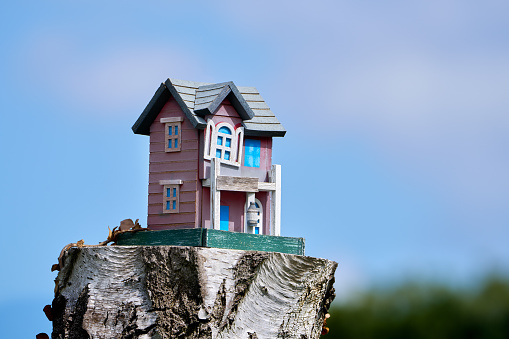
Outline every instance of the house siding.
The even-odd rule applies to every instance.
[[[150,142],[148,202],[148,215],[147,224],[150,229],[189,228],[198,227],[197,205],[199,207],[198,193],[201,188],[201,184],[198,178],[199,146],[199,133],[186,118],[182,110],[174,99],[170,97],[150,127]],[[182,180],[184,184],[180,186],[179,214],[174,214],[163,213],[163,186],[159,184],[159,180]],[[179,117],[185,118],[181,124],[181,152],[165,152],[165,124],[160,122],[160,118]]]
[[[236,167],[221,165],[221,175],[251,177],[255,177],[264,182],[268,182],[268,171],[270,171],[272,162],[272,137],[264,137],[244,136],[244,139],[249,139],[260,140],[260,167],[244,167],[245,147],[244,143],[242,146],[242,155],[241,162],[242,166]],[[216,125],[222,122],[228,123],[236,128],[240,127],[242,120],[239,116],[234,107],[230,104],[228,100],[224,100],[214,115],[207,115],[206,118],[211,118],[215,125]],[[204,160],[203,155],[204,149],[205,131],[200,131],[200,145],[199,150],[200,158],[199,171],[201,179],[205,179],[210,177],[210,161]]]
[[[240,232],[244,232],[245,219],[244,211],[246,200],[246,193],[244,192],[221,191],[221,205],[225,205],[230,207],[230,215],[229,219],[230,227],[230,231]],[[254,197],[259,200],[263,207],[263,234],[270,234],[270,220],[271,216],[270,209],[270,192],[257,192]],[[203,187],[202,195],[203,201],[201,212],[202,216],[201,221],[201,225],[206,228],[211,228],[210,217],[210,189],[207,187]]]

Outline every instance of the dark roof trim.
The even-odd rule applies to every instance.
[[[195,113],[203,117],[214,114],[217,109],[221,104],[226,97],[231,93],[231,88],[227,85],[225,85],[221,91],[211,103],[206,107],[201,109],[195,110]],[[213,84],[215,85],[201,86],[197,89],[200,91],[204,91],[209,89],[213,89],[214,87],[218,88],[218,84]]]
[[[286,133],[286,131],[285,130],[279,131],[270,131],[256,130],[252,130],[245,127],[245,135],[247,136],[266,137],[284,137]]]
[[[160,87],[159,87],[150,101],[140,116],[137,120],[132,127],[132,129],[135,134],[148,135],[150,134],[150,127],[153,121],[157,115],[163,107],[170,96],[170,93],[164,83],[161,83]]]
[[[187,106],[168,78],[164,83],[162,83],[140,116],[132,127],[132,129],[135,134],[148,135],[150,134],[150,126],[161,110],[169,98],[173,97],[186,116],[190,121],[194,128],[204,129],[206,126],[206,122],[202,119],[194,115]]]
[[[198,119],[198,117],[192,113],[183,100],[171,82],[172,81],[168,78],[165,82],[166,86],[186,116],[190,121],[192,124],[194,128],[199,128],[204,129],[206,126],[206,122],[202,119]],[[203,120],[201,121],[198,120]]]
[[[255,115],[254,113],[247,103],[242,95],[233,82],[226,82],[224,83],[201,86],[198,89],[198,91],[204,91],[217,88],[223,86],[223,90],[219,93],[212,103],[206,107],[201,109],[195,110],[195,113],[203,117],[207,115],[213,115],[225,98],[227,98],[243,120],[248,120],[252,119]]]
[[[228,98],[243,120],[248,120],[252,119],[255,115],[251,108],[249,106],[244,98],[233,82],[230,82],[229,85],[231,89],[231,95],[228,96]]]
[[[223,88],[214,100],[207,107],[193,112],[186,104],[173,84],[170,79],[162,83],[159,87],[150,101],[140,116],[132,127],[134,134],[150,135],[150,127],[153,122],[170,97],[173,97],[186,116],[192,124],[194,128],[201,129],[205,129],[207,124],[203,117],[195,114],[199,111],[201,116],[202,111],[208,111],[204,114],[214,114],[225,98],[229,98],[228,99],[244,121],[242,124],[245,129],[245,136],[272,137],[283,137],[286,132],[276,119],[277,125],[260,123],[259,118],[252,122],[250,120],[255,117],[255,113],[248,105],[246,101],[236,86],[231,82],[201,86],[196,90],[206,90]]]

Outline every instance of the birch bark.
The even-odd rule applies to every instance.
[[[235,338],[319,338],[324,317],[335,295],[333,286],[336,263],[328,260],[288,254],[192,247],[162,246],[109,246],[71,248],[63,258],[64,268],[59,272],[57,290],[52,306],[54,320],[52,338]]]

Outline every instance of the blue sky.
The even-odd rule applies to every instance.
[[[29,1],[3,2],[0,6],[0,113],[3,121],[0,136],[0,210],[4,224],[0,247],[5,278],[0,281],[0,328],[16,328],[18,338],[52,330],[39,309],[52,300],[54,273],[49,272],[63,245],[82,239],[90,245],[106,239],[108,229],[128,217],[146,222],[148,166],[148,138],[132,134],[131,127],[161,82],[168,77],[205,82],[233,81],[240,86],[256,86],[288,131],[286,138],[275,140],[273,161],[283,166],[282,235],[306,237],[307,255],[332,259],[339,263],[336,287],[341,300],[362,288],[409,279],[439,280],[463,286],[494,270],[509,271],[509,40],[508,3],[504,1],[314,1],[273,2],[264,0],[250,3],[235,1],[202,2]],[[17,321],[21,313],[34,319],[27,324]]]

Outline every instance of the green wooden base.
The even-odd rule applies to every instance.
[[[249,250],[286,253],[291,254],[304,255],[304,239],[287,237],[251,234],[200,228],[184,229],[153,231],[143,231],[132,233],[123,233],[118,235],[117,240],[117,245],[124,246],[131,245],[150,246],[159,245],[182,246],[210,247],[243,250]]]

